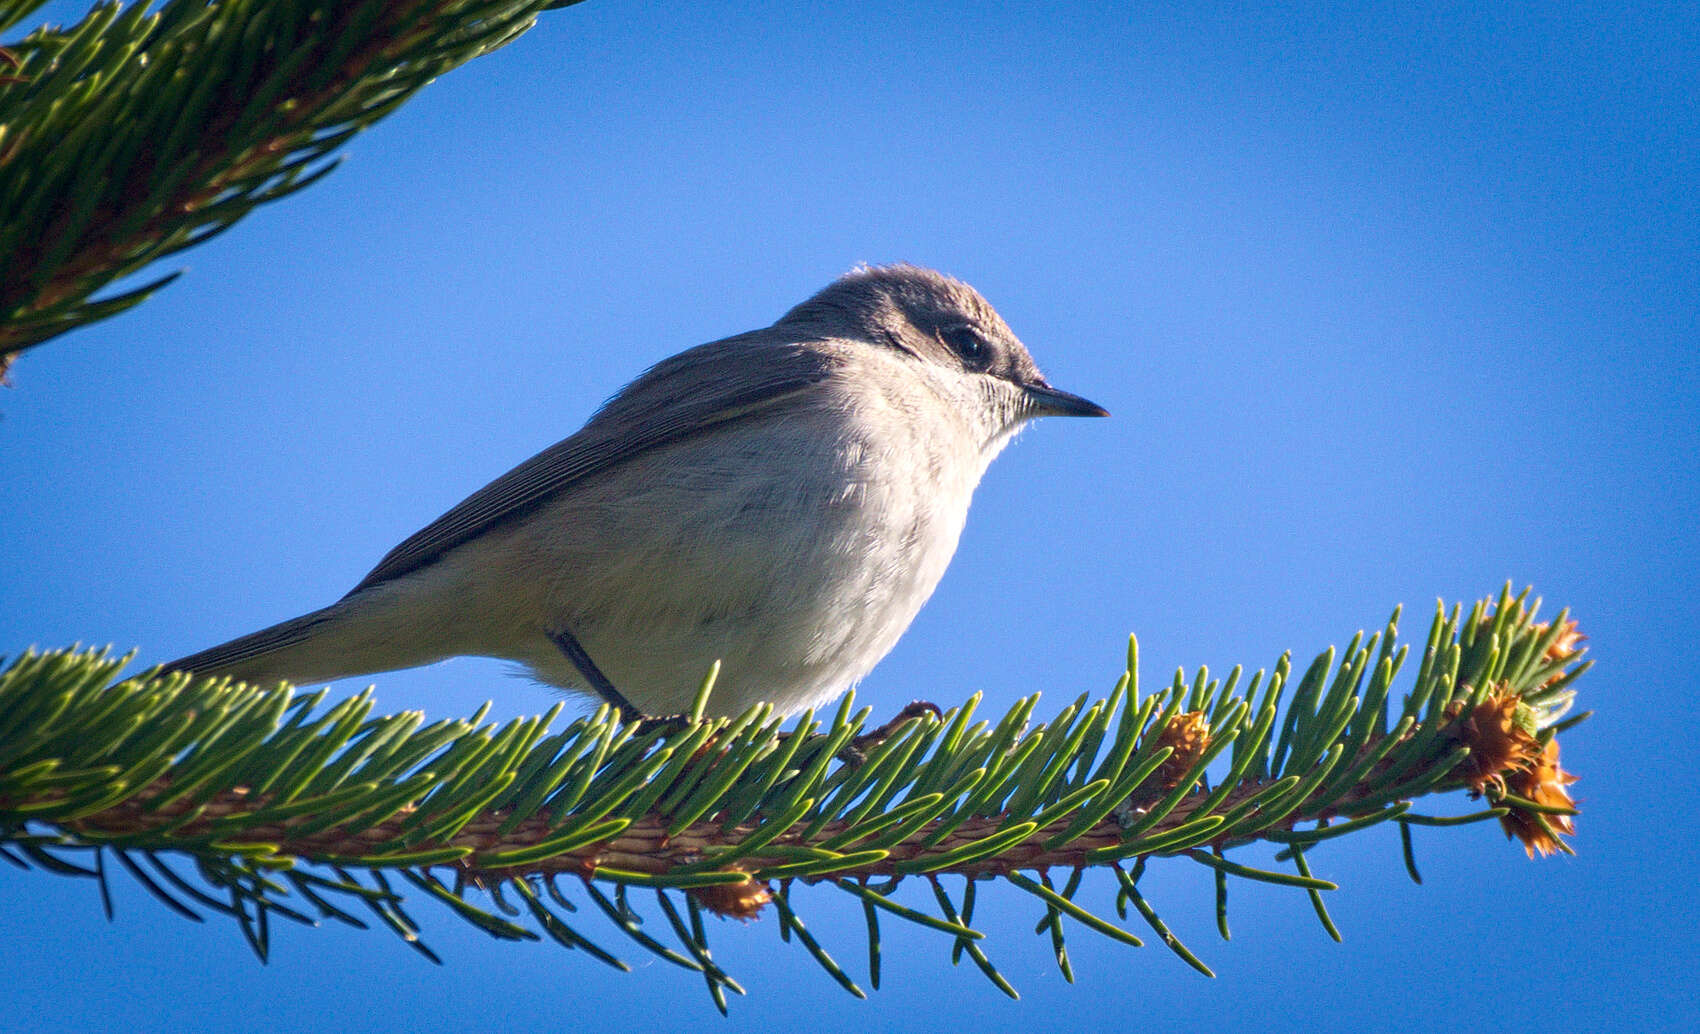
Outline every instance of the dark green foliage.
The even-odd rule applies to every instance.
[[[740,716],[641,730],[605,707],[550,735],[556,713],[489,726],[482,717],[426,725],[417,713],[374,717],[367,692],[325,707],[324,696],[153,672],[114,683],[123,662],[85,651],[23,656],[0,673],[0,862],[98,881],[121,870],[185,918],[213,912],[235,919],[254,952],[266,956],[272,918],[364,924],[363,911],[433,960],[405,900],[433,902],[499,939],[549,939],[621,969],[625,965],[591,936],[557,879],[571,876],[603,919],[645,951],[702,975],[718,1007],[741,988],[711,960],[701,911],[748,917],[770,907],[780,929],[853,994],[863,991],[797,914],[797,882],[827,884],[858,900],[867,918],[871,986],[878,987],[880,919],[902,919],[935,931],[1012,996],[971,925],[978,884],[993,879],[1025,894],[1042,910],[1036,927],[1071,980],[1064,931],[1079,926],[1137,947],[1140,938],[1076,899],[1084,868],[1108,864],[1118,879],[1117,914],[1131,905],[1162,943],[1203,974],[1210,969],[1174,937],[1137,887],[1151,857],[1184,858],[1212,871],[1224,938],[1229,878],[1290,887],[1308,894],[1327,933],[1339,938],[1321,897],[1336,885],[1312,874],[1306,852],[1383,821],[1399,823],[1408,863],[1411,825],[1443,827],[1521,813],[1563,822],[1570,807],[1522,799],[1469,767],[1459,715],[1491,697],[1512,702],[1532,750],[1549,741],[1570,703],[1579,654],[1555,647],[1564,620],[1534,626],[1533,608],[1508,593],[1468,614],[1438,610],[1415,683],[1389,723],[1389,688],[1406,654],[1393,643],[1397,623],[1309,666],[1279,717],[1289,667],[1213,681],[1205,671],[1141,697],[1135,654],[1108,698],[1075,700],[1050,722],[1029,727],[1036,694],[996,722],[973,721],[976,702],[907,723],[856,761],[837,757],[869,717],[847,698],[825,725],[805,714],[787,734],[764,704]],[[1491,807],[1453,818],[1411,814],[1411,797],[1467,787],[1483,789]],[[649,886],[680,950],[668,947],[626,902],[628,886]],[[1295,871],[1273,871],[1226,858],[1226,851],[1260,839],[1278,844]],[[921,876],[934,890],[935,915],[890,898],[905,877]],[[948,873],[968,879],[957,901],[939,879]],[[1208,737],[1179,735],[1203,719]],[[495,911],[470,900],[481,890]]]
[[[401,105],[432,79],[523,34],[541,10],[566,4],[532,0],[168,0],[151,11],[147,3],[100,3],[74,26],[40,28],[0,52],[0,370],[21,349],[136,305],[177,274],[118,284],[157,260],[221,233],[259,205],[301,190],[332,169],[331,155],[354,135]],[[14,26],[41,5],[33,0],[0,0],[0,28]]]

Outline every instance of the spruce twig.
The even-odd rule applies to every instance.
[[[1118,913],[1130,903],[1169,949],[1203,973],[1210,970],[1174,938],[1136,884],[1151,858],[1183,858],[1211,871],[1223,936],[1230,878],[1291,887],[1308,894],[1326,931],[1338,938],[1322,899],[1336,883],[1313,875],[1309,858],[1333,840],[1393,820],[1414,876],[1410,830],[1497,819],[1533,853],[1565,852],[1575,810],[1556,749],[1583,662],[1573,622],[1535,623],[1536,604],[1507,592],[1469,614],[1438,609],[1415,682],[1400,702],[1388,690],[1400,666],[1396,613],[1385,629],[1309,666],[1278,721],[1288,659],[1248,680],[1181,679],[1141,699],[1133,669],[1105,701],[1075,700],[1051,721],[1028,727],[1038,696],[1025,699],[999,722],[974,722],[977,700],[905,726],[851,765],[836,756],[868,719],[848,698],[818,733],[811,715],[788,737],[766,707],[641,733],[606,707],[550,736],[551,715],[490,726],[482,717],[424,725],[417,713],[374,717],[368,693],[325,707],[323,696],[157,672],[118,680],[124,661],[90,650],[24,655],[0,671],[0,852],[15,865],[105,881],[123,870],[178,914],[233,916],[256,954],[269,952],[272,916],[310,923],[291,898],[319,916],[363,926],[346,905],[362,907],[429,957],[403,896],[435,903],[497,938],[548,938],[616,966],[623,964],[563,917],[575,907],[554,880],[574,876],[614,927],[648,952],[702,973],[718,1006],[737,984],[711,961],[701,912],[749,919],[774,909],[781,929],[848,990],[862,990],[800,920],[795,884],[828,884],[859,900],[867,918],[870,966],[880,963],[878,913],[941,931],[1004,989],[972,923],[975,888],[989,879],[1025,891],[1044,908],[1037,927],[1068,976],[1065,931],[1085,929],[1135,946],[1137,937],[1078,897],[1083,870],[1108,863],[1118,874]],[[653,887],[682,951],[656,940],[625,900],[627,886]],[[1462,792],[1486,799],[1488,807],[1452,818],[1412,814],[1415,796]],[[1257,840],[1279,845],[1298,873],[1250,867],[1227,854]],[[922,876],[935,890],[935,915],[889,897],[909,876]],[[945,874],[968,879],[959,910],[938,880]],[[508,919],[471,903],[481,890]],[[173,857],[190,860],[195,878],[166,864]]]
[[[334,169],[333,156],[349,139],[396,109],[436,77],[518,38],[542,11],[578,0],[167,0],[159,4],[99,2],[75,26],[44,26],[0,50],[0,372],[22,349],[137,305],[179,274],[120,284],[156,261],[220,234],[257,207],[304,189]],[[0,28],[12,27],[41,5],[40,0],[0,2]]]

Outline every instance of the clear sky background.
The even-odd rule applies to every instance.
[[[750,991],[722,1021],[697,978],[630,950],[627,976],[550,946],[498,943],[421,904],[438,969],[385,933],[282,927],[263,967],[228,924],[189,925],[120,879],[113,924],[91,884],[0,867],[0,1025],[19,1030],[578,1030],[1075,1030],[1090,1028],[1253,1030],[1692,1030],[1697,785],[1694,678],[1700,263],[1700,30],[1688,5],[1282,5],[656,4],[595,0],[546,17],[517,44],[446,77],[350,147],[344,169],[179,260],[189,275],[138,310],[26,355],[0,405],[0,651],[107,641],[162,661],[338,598],[393,544],[493,477],[569,432],[645,365],[690,345],[765,324],[857,262],[914,261],[960,275],[992,299],[1055,383],[1105,404],[1113,420],[1041,422],[993,465],[941,589],[861,694],[885,711],[919,695],[950,704],[982,690],[992,713],[1039,689],[1043,714],[1114,683],[1129,631],[1141,636],[1147,680],[1195,665],[1265,667],[1290,647],[1304,660],[1407,603],[1406,634],[1421,635],[1436,598],[1472,600],[1511,580],[1577,612],[1599,665],[1579,686],[1595,718],[1566,738],[1565,764],[1581,773],[1578,857],[1530,862],[1492,826],[1419,832],[1420,888],[1404,876],[1394,829],[1377,829],[1313,854],[1346,943],[1326,939],[1301,892],[1241,884],[1232,898],[1233,942],[1214,938],[1209,873],[1178,860],[1152,866],[1153,903],[1220,975],[1207,981],[1154,945],[1136,951],[1076,930],[1074,987],[1058,976],[1032,900],[1009,888],[981,893],[990,952],[1025,996],[1009,1003],[935,934],[887,923],[885,986],[867,1003],[846,997],[769,918],[710,930],[717,954]],[[490,697],[500,718],[546,710],[556,696],[488,661],[463,660],[377,678],[379,707],[462,716]],[[864,965],[860,908],[819,888],[798,894],[803,916],[858,978]],[[1086,899],[1107,907],[1110,881],[1095,878]]]

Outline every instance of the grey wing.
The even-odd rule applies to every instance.
[[[658,364],[608,402],[579,432],[513,468],[395,547],[348,595],[425,567],[450,550],[500,524],[534,509],[555,493],[650,450],[690,438],[793,400],[825,381],[836,364],[830,354],[792,342],[764,340],[764,331],[696,347]]]

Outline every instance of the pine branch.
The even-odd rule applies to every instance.
[[[0,370],[22,349],[136,305],[178,275],[174,272],[96,299],[97,293],[166,256],[216,236],[260,205],[300,191],[333,169],[332,155],[356,133],[395,110],[435,77],[517,39],[543,10],[579,0],[170,0],[150,14],[147,3],[100,3],[69,29],[47,25],[0,51]],[[0,28],[14,24],[40,6],[38,0],[0,3]]]
[[[978,883],[997,880],[1035,898],[1062,971],[1069,973],[1063,929],[1073,923],[1133,945],[1138,937],[1075,900],[1083,870],[1103,865],[1117,873],[1117,914],[1132,906],[1166,946],[1203,973],[1210,970],[1170,932],[1137,888],[1150,858],[1182,858],[1212,870],[1224,937],[1227,880],[1246,879],[1304,890],[1334,937],[1321,895],[1336,885],[1312,874],[1306,856],[1326,841],[1390,821],[1399,824],[1409,860],[1411,826],[1445,827],[1496,818],[1534,854],[1565,850],[1573,814],[1555,736],[1586,716],[1566,718],[1574,681],[1586,668],[1568,615],[1536,625],[1534,604],[1507,591],[1470,611],[1438,609],[1411,690],[1392,708],[1389,693],[1408,651],[1396,643],[1397,611],[1383,631],[1320,655],[1293,685],[1287,656],[1268,673],[1212,679],[1205,670],[1142,695],[1133,648],[1125,674],[1105,700],[1077,699],[1050,721],[1029,728],[1037,693],[995,722],[974,720],[977,701],[906,722],[862,756],[840,760],[869,717],[847,697],[829,720],[808,713],[787,733],[764,704],[736,717],[704,718],[713,678],[706,680],[692,721],[670,729],[621,724],[609,707],[550,734],[557,712],[495,726],[483,717],[426,724],[418,713],[373,717],[369,692],[324,707],[324,696],[156,672],[113,683],[124,662],[86,651],[24,656],[0,674],[0,860],[105,882],[112,860],[178,913],[230,915],[260,956],[269,950],[269,918],[363,924],[363,910],[433,959],[404,903],[431,900],[498,938],[552,940],[622,966],[563,917],[576,909],[556,881],[569,875],[614,927],[655,956],[703,974],[717,1006],[738,986],[710,957],[701,910],[748,919],[772,908],[781,929],[849,990],[862,992],[797,916],[792,883],[827,884],[860,900],[869,925],[872,985],[878,987],[879,919],[896,917],[943,933],[1009,994],[971,925]],[[1461,792],[1485,799],[1487,807],[1457,818],[1412,813],[1416,797]],[[632,887],[651,888],[681,950],[666,946],[626,900]],[[1294,872],[1256,869],[1226,855],[1255,841],[1279,843]],[[911,876],[931,884],[939,913],[921,912],[890,897]],[[948,875],[967,879],[960,903],[939,882]],[[467,900],[475,889],[490,895],[495,912]]]

